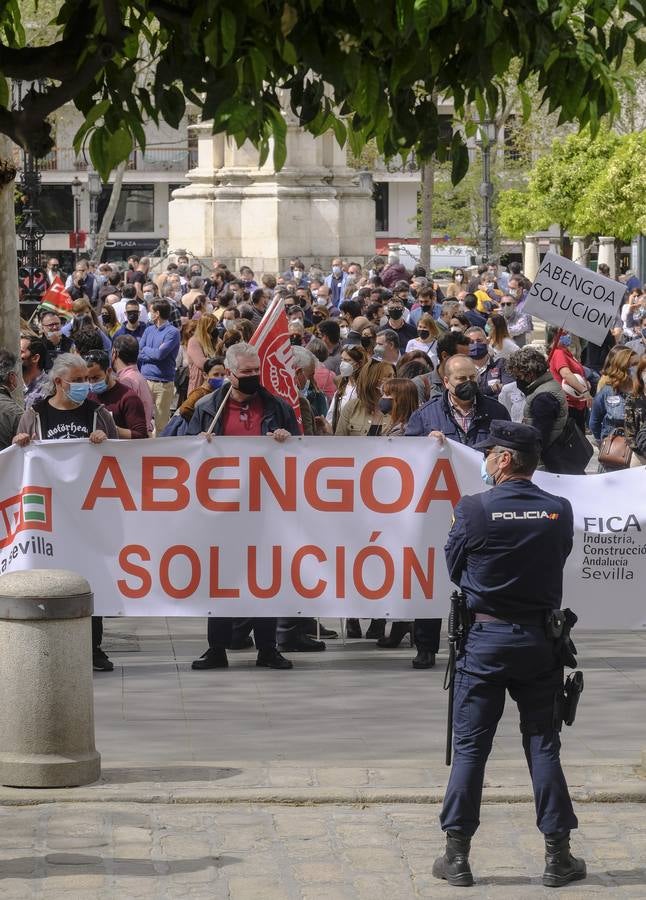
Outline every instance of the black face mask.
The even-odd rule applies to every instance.
[[[428,311],[432,309],[432,305],[429,303],[421,303],[419,307],[423,310]]]
[[[126,311],[126,315],[128,322],[133,323],[138,322],[139,318],[139,311]]]
[[[362,336],[360,339],[361,346],[366,349],[371,349],[374,344],[374,339],[370,336]]]
[[[293,345],[301,346],[302,344],[302,339],[300,335],[293,334],[295,335],[290,335],[290,344]]]
[[[245,395],[251,396],[257,393],[260,387],[260,375],[250,375],[248,376],[242,376],[238,377],[238,390]]]
[[[424,340],[428,339],[430,335],[430,331],[426,329],[422,329],[418,331],[418,337],[423,340]]]
[[[388,314],[389,318],[395,321],[401,319],[403,315],[403,309],[398,307],[396,308],[388,308]]]
[[[103,315],[101,316],[103,324],[107,325],[110,324],[110,317],[107,315]]]
[[[517,378],[516,381],[517,388],[524,394],[526,395],[529,387],[532,382],[525,380]]]
[[[458,399],[464,402],[474,401],[478,393],[478,387],[476,383],[472,381],[467,381],[459,384],[455,390],[455,394]]]

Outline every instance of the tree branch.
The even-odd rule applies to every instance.
[[[148,4],[148,9],[159,18],[163,19],[183,25],[190,23],[192,18],[190,10],[182,10],[163,0],[154,0]]]
[[[41,78],[50,78],[61,81],[73,74],[76,68],[76,61],[79,45],[78,37],[62,40],[42,48],[27,47],[20,49],[12,48],[0,43],[0,70],[4,75],[18,80],[31,81]]]

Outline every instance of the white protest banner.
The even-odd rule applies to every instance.
[[[97,614],[137,616],[314,616],[416,618],[446,615],[451,590],[443,550],[454,506],[463,494],[482,491],[479,453],[450,441],[442,448],[428,438],[292,438],[282,445],[268,438],[181,438],[142,441],[109,441],[97,446],[85,441],[55,441],[10,448],[0,454],[0,573],[33,568],[69,568],[87,577],[93,587]],[[548,491],[571,499],[575,516],[575,543],[565,572],[564,603],[577,611],[583,628],[638,628],[646,624],[646,467],[591,476],[558,476],[538,472],[534,480]],[[539,580],[550,560],[526,559]]]
[[[625,286],[549,251],[543,259],[523,306],[523,311],[539,317],[545,321],[598,345],[602,344],[619,310],[625,291]]]

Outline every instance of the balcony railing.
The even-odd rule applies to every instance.
[[[157,172],[185,172],[197,165],[197,149],[186,146],[173,146],[171,147],[148,147],[144,153],[138,150],[132,152],[128,161],[127,170],[132,171]],[[39,161],[41,171],[59,171],[64,172],[87,171],[90,167],[88,159],[83,155],[77,155],[73,148],[55,148]],[[17,168],[22,168],[22,152],[16,148],[14,154]]]

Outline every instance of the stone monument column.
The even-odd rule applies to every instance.
[[[572,261],[580,265],[586,265],[587,261],[587,254],[585,248],[585,236],[572,236]]]
[[[610,274],[609,278],[615,278],[616,271],[615,260],[615,238],[610,236],[600,236],[598,239],[599,243],[598,260],[597,265],[605,263],[609,266]]]
[[[524,240],[524,274],[530,281],[534,280],[538,271],[539,263],[538,236],[532,235],[527,235]]]
[[[360,185],[358,174],[347,166],[345,149],[339,147],[332,132],[316,138],[301,129],[287,112],[287,156],[285,166],[278,172],[274,169],[271,151],[265,165],[259,166],[259,153],[249,142],[238,148],[234,141],[221,134],[213,135],[209,122],[195,126],[198,136],[198,164],[187,176],[189,184],[175,191],[169,206],[169,246],[171,250],[182,248],[203,259],[218,259],[237,271],[242,264],[249,265],[255,273],[285,271],[292,256],[299,256],[306,265],[317,261],[327,270],[332,257],[339,255],[361,263],[375,254],[375,205],[370,190]]]

